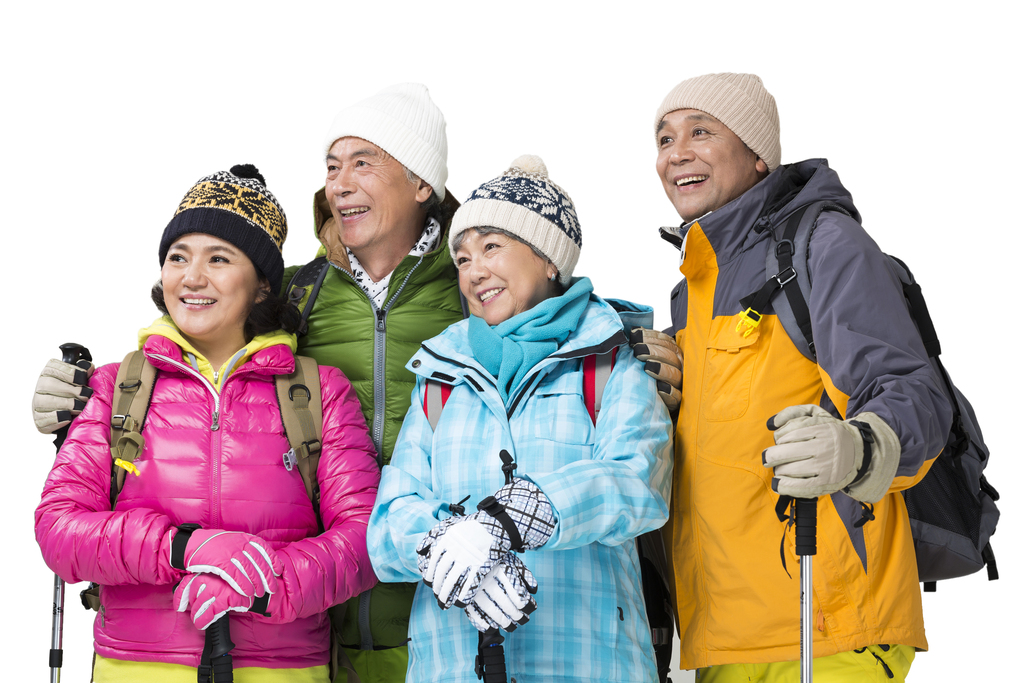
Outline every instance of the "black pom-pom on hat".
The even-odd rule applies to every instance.
[[[230,173],[242,178],[255,179],[259,181],[266,188],[266,183],[264,178],[257,168],[251,164],[242,164],[233,166],[230,169]]]

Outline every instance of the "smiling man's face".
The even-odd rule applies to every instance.
[[[326,196],[337,225],[341,241],[362,260],[364,251],[384,249],[391,240],[404,239],[406,233],[413,235],[413,243],[423,228],[423,221],[420,213],[422,205],[431,195],[432,188],[422,180],[411,181],[402,164],[378,146],[360,138],[344,137],[334,142],[326,158]]]
[[[720,208],[756,185],[768,172],[767,165],[760,159],[727,127],[715,117],[695,109],[679,109],[666,114],[657,131],[658,154],[656,167],[666,193],[682,219],[688,222]]]

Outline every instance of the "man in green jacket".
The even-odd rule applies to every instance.
[[[321,245],[317,259],[306,267],[286,269],[284,282],[295,280],[290,294],[306,317],[307,331],[298,339],[298,353],[314,357],[319,364],[339,366],[355,387],[382,466],[387,464],[410,401],[414,378],[404,367],[421,343],[464,317],[457,286],[457,273],[446,248],[448,225],[458,203],[445,192],[447,145],[444,118],[422,84],[399,84],[340,111],[325,140],[326,185],[314,197],[314,228]],[[346,655],[363,683],[404,681],[407,664],[407,628],[415,584],[381,584],[346,603],[341,635]],[[340,681],[352,675],[342,670]]]

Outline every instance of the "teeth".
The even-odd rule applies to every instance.
[[[485,292],[479,296],[481,302],[486,302],[501,293],[505,288],[498,288],[496,289],[492,289]]]
[[[341,216],[350,216],[358,214],[363,213],[369,210],[367,207],[358,207],[354,208],[346,209],[340,211]]]
[[[216,300],[210,299],[202,299],[186,298],[181,299],[185,304],[196,305],[212,305]]]
[[[677,186],[682,186],[687,185],[706,180],[709,176],[703,175],[699,176],[693,176],[681,179],[677,182]]]

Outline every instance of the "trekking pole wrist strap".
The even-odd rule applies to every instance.
[[[521,552],[524,550],[522,537],[514,522],[508,514],[504,506],[493,496],[489,496],[478,503],[478,510],[483,511],[499,522],[508,535],[512,550],[516,552]]]
[[[170,562],[171,567],[177,569],[182,570],[186,570],[184,558],[186,548],[191,536],[193,532],[202,528],[200,525],[192,523],[179,525],[171,543]]]
[[[872,446],[874,439],[870,425],[865,422],[857,420],[850,420],[849,423],[857,428],[860,433],[863,443],[863,453],[861,466],[854,478],[844,490],[849,493],[849,488],[862,480],[868,472],[870,467],[872,455]]]

